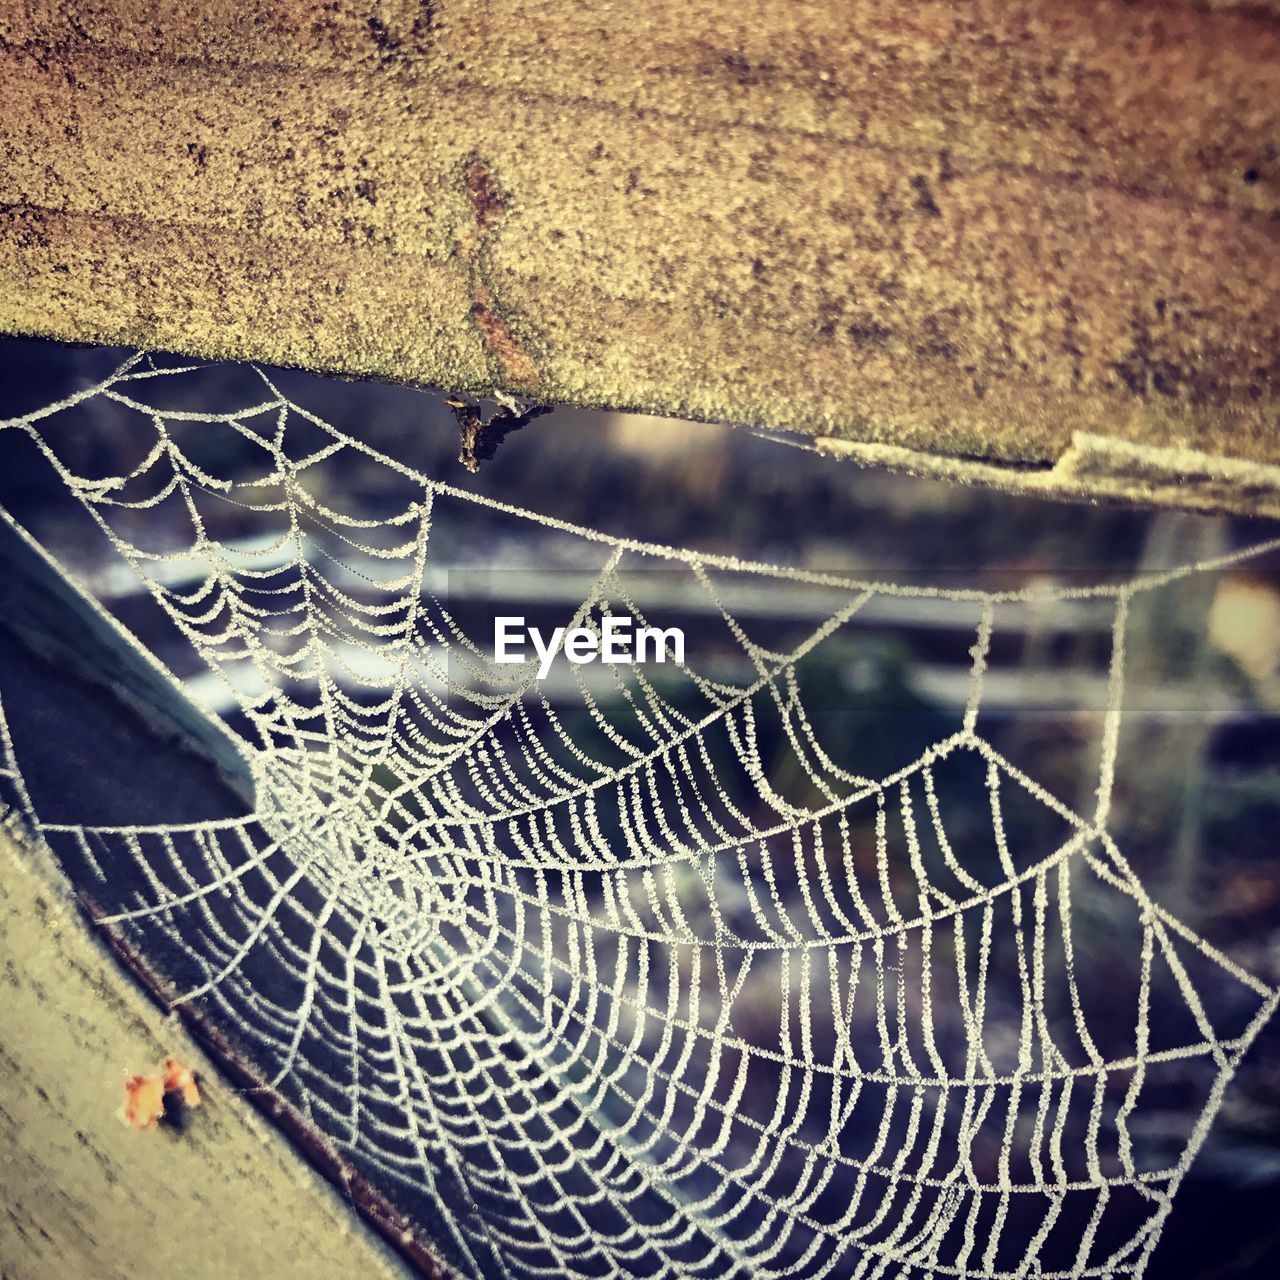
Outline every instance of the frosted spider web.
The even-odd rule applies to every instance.
[[[193,977],[180,999],[203,1004],[252,1052],[263,1073],[356,1167],[421,1211],[444,1258],[465,1276],[1085,1277],[1141,1275],[1237,1064],[1274,1008],[1278,996],[1151,899],[1108,829],[1125,681],[1126,614],[1136,596],[1261,551],[1117,585],[996,592],[865,582],[630,541],[508,506],[419,473],[291,402],[260,372],[260,395],[225,413],[165,408],[162,392],[194,372],[137,355],[99,385],[0,426],[25,432],[226,690],[249,729],[235,738],[254,780],[253,812],[225,821],[101,827],[41,821],[6,729],[2,770],[14,807],[142,948],[182,955]],[[572,621],[595,627],[609,610],[640,613],[627,573],[659,565],[705,599],[751,668],[745,680],[617,666],[607,698],[576,669],[573,717],[541,690],[535,666],[496,666],[485,636],[468,636],[430,572],[432,540],[477,507],[559,536],[597,566]],[[974,616],[968,700],[950,730],[884,777],[859,775],[816,730],[800,676],[804,663],[884,598],[962,601]],[[1084,812],[1058,798],[983,737],[984,674],[1002,609],[1076,599],[1110,611],[1110,663],[1095,790]],[[835,604],[796,645],[777,651],[752,640],[727,603],[740,582],[824,587]],[[59,420],[94,403],[128,416],[143,447],[126,474],[76,475],[55,445]],[[375,519],[344,512],[329,481],[356,462],[381,468],[407,487],[402,506]],[[1120,920],[1127,980],[1078,944],[1084,901]],[[164,546],[148,531],[176,510],[188,536]],[[1120,985],[1127,1017],[1102,1016],[1102,994]],[[213,532],[229,510],[257,541]],[[1185,1121],[1161,1104],[1172,1090],[1195,1104]]]

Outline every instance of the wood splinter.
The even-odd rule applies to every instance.
[[[446,397],[446,403],[453,412],[459,426],[460,436],[460,452],[458,461],[474,474],[479,470],[480,463],[493,457],[498,447],[507,436],[519,430],[534,419],[551,411],[551,406],[524,402],[502,392],[493,395],[499,406],[488,418],[484,417],[479,403],[457,396]]]

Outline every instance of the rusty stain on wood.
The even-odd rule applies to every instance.
[[[509,205],[509,198],[497,185],[488,167],[480,159],[474,158],[466,165],[465,188],[473,216],[471,223],[464,226],[458,237],[458,254],[470,273],[473,303],[472,316],[489,349],[498,362],[497,385],[525,392],[536,392],[539,384],[537,369],[500,312],[485,278],[482,256],[489,227]]]

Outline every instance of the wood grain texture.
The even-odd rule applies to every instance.
[[[223,1280],[262,1276],[278,1280],[390,1280],[405,1273],[329,1186],[308,1168],[229,1085],[173,1018],[167,1018],[127,981],[81,919],[43,856],[0,827],[0,1269],[4,1280]],[[118,1116],[125,1076],[154,1070],[168,1053],[199,1070],[204,1101],[183,1132],[130,1130]]]
[[[1280,5],[1102,0],[796,2],[493,0],[267,3],[24,0],[0,16],[0,329],[69,339],[126,342],[469,389],[795,429],[827,438],[937,458],[980,459],[1000,483],[1064,457],[1078,434],[1271,465],[1280,453]],[[1105,491],[1078,467],[1066,488]]]

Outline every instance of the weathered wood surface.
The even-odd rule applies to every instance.
[[[1217,454],[1251,465],[1280,460],[1280,4],[1137,0],[865,0],[859,3],[711,0],[579,4],[561,0],[384,0],[380,3],[10,0],[0,22],[0,330],[132,343],[480,390],[500,386],[535,397],[800,429],[864,458],[976,478],[1035,487],[1280,509],[1278,473],[1262,465],[1235,476]],[[1127,446],[1172,451],[1135,464]]]
[[[37,852],[0,829],[0,1265],[3,1280],[230,1280],[255,1276],[280,1280],[388,1280],[405,1274],[334,1191],[309,1169],[227,1084],[175,1019],[167,1018],[118,972]],[[167,1053],[200,1070],[204,1100],[184,1132],[131,1130],[118,1116],[125,1076],[154,1070]]]

